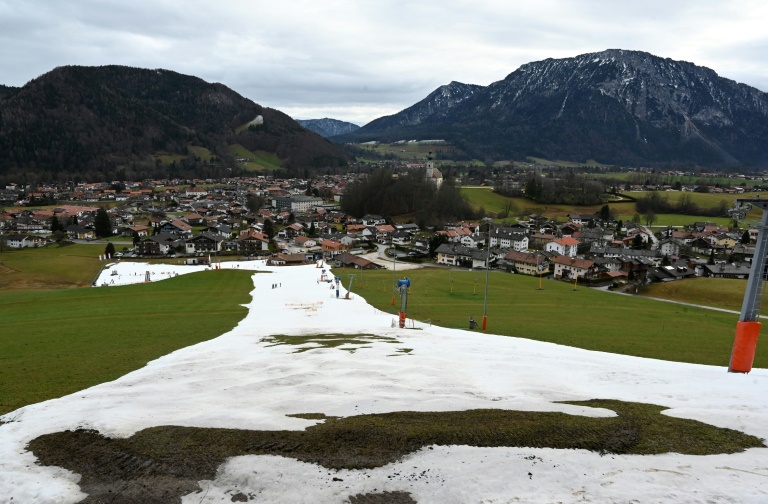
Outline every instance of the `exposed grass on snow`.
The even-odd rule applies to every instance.
[[[400,412],[333,418],[317,413],[291,416],[324,421],[301,431],[256,431],[165,426],[146,429],[127,439],[106,438],[94,431],[79,430],[43,435],[28,445],[42,464],[60,466],[82,475],[79,485],[95,501],[116,495],[132,485],[128,495],[149,500],[162,497],[167,501],[197,490],[197,480],[213,480],[218,468],[227,458],[244,455],[278,455],[321,465],[329,469],[371,469],[392,463],[411,453],[437,445],[465,445],[481,447],[503,447],[581,449],[603,454],[651,454],[672,453],[703,455],[740,452],[748,448],[765,446],[761,439],[730,429],[720,428],[697,421],[662,415],[663,406],[608,400],[591,400],[567,404],[613,410],[618,416],[597,418],[554,412],[532,412],[489,409],[441,412]]]
[[[275,335],[264,338],[260,341],[267,343],[267,347],[286,345],[299,347],[292,353],[300,353],[319,348],[336,348],[345,345],[350,345],[354,347],[360,347],[364,345],[369,345],[377,341],[396,344],[400,342],[395,338],[370,334],[360,334],[356,335],[342,334],[318,334],[314,335],[303,335],[299,336],[289,335]]]

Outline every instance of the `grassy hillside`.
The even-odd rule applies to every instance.
[[[727,366],[731,350],[738,315],[661,302],[641,297],[625,296],[578,286],[575,291],[573,284],[550,280],[543,281],[543,290],[538,290],[539,278],[496,272],[489,272],[488,331],[593,350],[675,361]],[[412,282],[408,304],[408,317],[417,320],[430,320],[433,324],[466,329],[470,315],[478,322],[482,319],[483,311],[485,272],[455,271],[431,268],[397,273],[398,278],[408,275]],[[400,302],[398,296],[395,307],[391,305],[393,276],[391,272],[367,272],[363,272],[363,288],[352,288],[379,309],[395,314]],[[755,366],[768,366],[768,346],[759,347]],[[718,294],[722,298],[733,297],[736,304],[744,292],[735,292]],[[347,271],[334,269],[334,273],[346,279]]]
[[[411,143],[394,144],[384,143],[367,143],[363,144],[356,144],[355,146],[362,149],[381,156],[390,155],[403,160],[409,160],[415,163],[425,163],[427,156],[431,151],[434,154],[441,152],[449,153],[457,149],[453,146],[449,145],[435,145]],[[453,163],[451,160],[447,163]]]
[[[241,304],[249,302],[252,286],[251,271],[219,270],[184,275],[160,282],[117,287],[26,291],[0,290],[0,318],[3,322],[3,329],[0,333],[0,415],[25,405],[57,397],[117,378],[177,349],[216,337],[232,329],[248,312]]]
[[[680,281],[651,284],[641,295],[645,296],[717,307],[740,312],[747,283],[746,280],[706,278],[702,277]],[[765,306],[764,313],[768,310]]]
[[[264,151],[251,151],[239,144],[228,145],[228,149],[236,158],[242,158],[246,160],[242,165],[246,170],[253,171],[274,170],[280,168],[281,164],[280,160],[275,154]]]

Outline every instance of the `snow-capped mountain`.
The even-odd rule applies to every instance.
[[[529,155],[578,161],[590,159],[611,163],[651,163],[768,164],[768,94],[752,87],[718,76],[713,70],[690,63],[657,57],[645,52],[612,49],[563,59],[548,59],[523,65],[505,78],[486,87],[462,85],[465,92],[450,91],[456,83],[441,87],[423,100],[397,114],[373,121],[353,134],[356,139],[390,141],[395,139],[443,138],[482,158],[511,158]]]

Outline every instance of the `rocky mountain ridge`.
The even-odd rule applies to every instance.
[[[441,103],[435,97],[444,94],[444,85],[421,101],[397,114],[373,121],[342,140],[389,141],[407,138],[445,138],[476,157],[498,159],[521,158],[529,155],[582,162],[589,159],[618,164],[670,163],[715,165],[744,164],[768,164],[768,94],[746,85],[718,76],[713,70],[690,63],[657,57],[646,52],[613,49],[564,59],[548,59],[523,65],[503,79],[485,87],[473,86],[458,100]]]
[[[324,137],[330,137],[350,133],[356,131],[360,126],[349,122],[328,118],[323,118],[321,119],[296,119],[296,122],[302,126]]]

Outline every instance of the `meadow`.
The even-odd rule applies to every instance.
[[[525,338],[599,351],[665,360],[704,364],[727,367],[739,315],[597,290],[555,280],[491,271],[488,275],[488,332]],[[409,277],[412,282],[408,302],[408,318],[448,327],[467,329],[470,316],[480,324],[484,309],[485,272],[426,268],[395,273],[397,278]],[[399,294],[392,305],[393,273],[388,271],[365,271],[360,282],[360,271],[334,270],[347,283],[349,274],[357,274],[352,289],[378,309],[392,313],[394,321],[400,305]],[[718,304],[730,307],[741,302],[745,286],[732,283],[729,291],[722,290],[711,299],[719,299]],[[764,366],[768,356],[768,347],[758,346],[755,366]],[[698,290],[694,287],[686,294],[678,293],[681,298],[689,297],[707,303],[709,293],[702,293],[699,298],[693,295]],[[713,282],[710,289],[717,291],[717,282]]]
[[[540,214],[554,220],[565,221],[569,213],[579,213],[590,214],[597,213],[603,205],[591,205],[585,206],[554,204],[541,204],[526,198],[515,197],[511,198],[495,193],[491,187],[461,187],[461,192],[467,199],[471,207],[475,210],[483,209],[488,213],[492,215],[504,212],[510,204],[510,214],[507,218],[499,220],[512,223],[518,215]],[[696,221],[706,221],[725,226],[731,224],[731,219],[727,217],[713,217],[698,215],[666,214],[657,214],[654,226],[680,226],[691,224]],[[734,198],[723,195],[674,192],[664,192],[664,196],[669,197],[671,202],[675,202],[684,194],[690,195],[693,202],[702,208],[714,208],[724,199],[731,203]],[[626,200],[624,201],[610,201],[605,204],[618,213],[618,218],[625,221],[632,220],[637,212],[636,203]],[[754,210],[747,216],[749,220],[760,219],[759,210]],[[636,197],[646,196],[648,192],[632,192],[626,194]]]
[[[177,349],[216,337],[232,329],[248,312],[242,305],[249,302],[253,272],[233,270],[221,270],[188,274],[159,282],[107,288],[0,290],[0,317],[3,321],[3,330],[0,334],[0,415],[25,405],[57,397],[115,379]]]
[[[721,279],[702,277],[677,281],[651,284],[642,294],[644,296],[716,307],[740,312],[746,287],[746,280],[734,279]]]
[[[65,289],[90,285],[98,273],[103,263],[97,257],[104,252],[105,244],[93,244],[74,244],[65,246],[53,245],[41,248],[31,248],[4,251],[0,256],[0,290],[5,291],[11,289]],[[121,250],[122,246],[116,245],[117,250]]]
[[[275,154],[264,151],[250,151],[240,144],[233,144],[228,146],[228,149],[231,154],[239,158],[243,158],[246,160],[242,165],[247,171],[255,171],[274,170],[281,167],[281,161]]]

